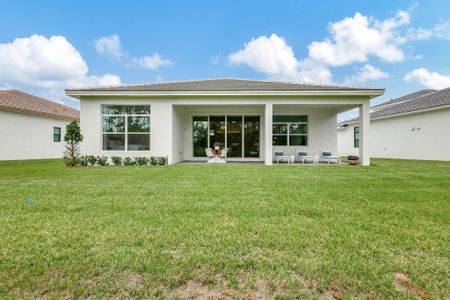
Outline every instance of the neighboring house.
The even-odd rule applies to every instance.
[[[72,120],[79,120],[79,111],[61,104],[26,93],[16,90],[0,90],[0,160],[38,159],[49,158],[59,158],[63,156],[64,146],[64,135],[66,131],[66,125]]]
[[[373,107],[370,116],[370,157],[430,160],[450,160],[450,88],[439,90],[423,90],[398,98],[389,101]],[[360,146],[359,133],[360,129],[358,117],[338,124],[338,153],[343,156],[350,155],[358,155]]]
[[[318,155],[320,151],[337,152],[337,114],[357,107],[366,118],[361,121],[363,134],[369,123],[369,99],[384,94],[384,89],[363,88],[235,79],[212,79],[203,80],[109,87],[65,90],[68,96],[80,99],[81,120],[80,124],[84,139],[81,146],[83,154],[113,156],[168,156],[169,164],[185,161],[198,160],[206,160],[205,148],[210,147],[217,142],[229,149],[229,160],[250,161],[263,161],[268,165],[272,164],[274,150],[283,150],[287,154],[295,154],[298,150]],[[360,147],[360,154],[363,165],[369,165],[368,147]],[[368,145],[368,136],[362,134],[361,145]]]

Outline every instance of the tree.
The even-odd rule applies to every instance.
[[[74,120],[67,125],[66,135],[65,133],[64,140],[66,143],[64,154],[64,158],[66,166],[71,166],[71,167],[75,166],[79,164],[80,156],[80,151],[79,144],[83,139],[78,123]]]

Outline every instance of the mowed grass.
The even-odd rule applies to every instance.
[[[374,160],[371,167],[323,166],[203,165],[178,165],[163,167],[101,167],[65,168],[60,160],[0,162],[0,298],[181,298],[206,296],[228,298],[354,298],[383,299],[445,298],[449,296],[450,163],[390,160]]]

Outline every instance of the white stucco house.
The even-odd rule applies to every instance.
[[[421,90],[372,107],[370,115],[369,153],[371,157],[428,160],[439,160],[450,161],[450,88],[440,90]],[[343,156],[350,155],[358,155],[361,144],[359,119],[355,118],[338,124],[338,153]]]
[[[228,159],[242,161],[261,161],[268,165],[272,164],[274,150],[280,150],[293,155],[297,150],[317,154],[321,151],[337,152],[337,114],[358,107],[362,116],[360,120],[361,136],[359,154],[363,165],[370,165],[370,160],[368,152],[369,136],[369,100],[383,94],[385,90],[366,88],[235,79],[211,79],[162,83],[78,89],[67,89],[65,94],[80,100],[80,124],[84,139],[81,148],[83,154],[111,156],[168,156],[168,164],[174,164],[183,161],[206,160],[205,148],[210,147],[217,142],[229,149]]]
[[[44,159],[45,158],[62,158],[64,149],[64,137],[66,130],[66,125],[72,120],[79,120],[79,111],[73,108],[49,100],[16,90],[0,90],[0,160]]]

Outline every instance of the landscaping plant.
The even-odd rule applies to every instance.
[[[127,166],[131,166],[135,165],[135,160],[133,158],[129,157],[125,157],[122,162],[123,162],[123,165]]]
[[[159,161],[157,157],[151,156],[149,160],[150,164],[150,165],[155,166],[159,163]]]
[[[97,161],[97,157],[92,155],[89,155],[91,156],[87,156],[89,157],[87,158],[90,165],[93,166],[95,165]]]
[[[96,158],[98,165],[103,166],[107,165],[108,163],[108,157],[104,156],[97,156],[97,160]]]
[[[82,156],[80,158],[80,165],[83,166],[88,166],[88,156],[86,155]]]
[[[111,160],[115,166],[119,166],[122,165],[122,157],[117,156],[113,156],[112,155]]]
[[[135,160],[137,165],[147,165],[149,160],[147,157],[136,157],[136,159]]]
[[[70,122],[67,126],[66,133],[64,137],[64,141],[66,142],[64,154],[64,159],[66,166],[72,167],[77,166],[80,162],[80,151],[79,144],[83,139],[78,123],[75,120]]]
[[[160,156],[158,159],[159,166],[160,165],[166,165],[167,163],[167,157],[163,156]]]

